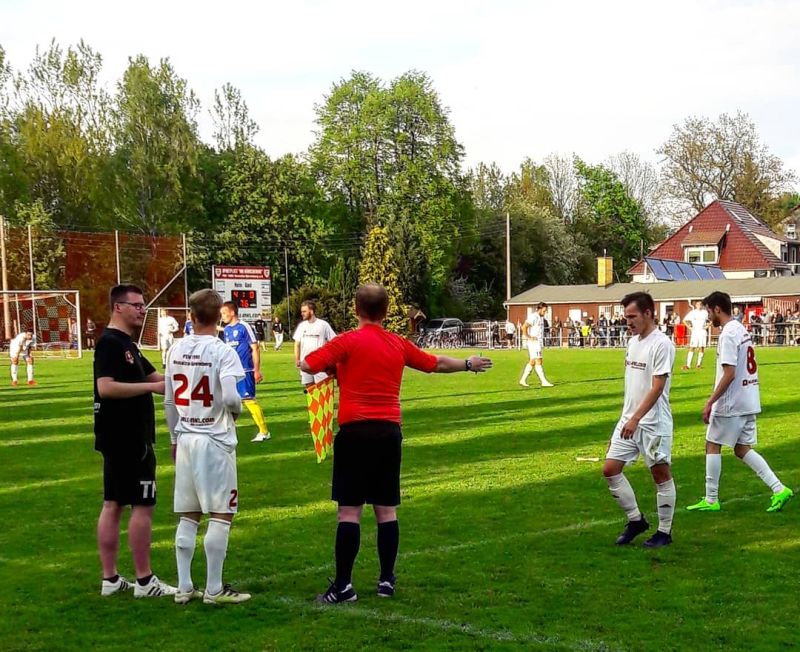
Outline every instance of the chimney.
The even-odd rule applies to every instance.
[[[606,287],[614,283],[613,270],[613,257],[602,256],[604,257],[598,257],[597,262],[597,283],[599,287]]]

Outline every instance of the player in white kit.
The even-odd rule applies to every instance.
[[[242,406],[236,384],[246,376],[236,352],[218,338],[216,328],[222,302],[217,292],[207,288],[194,293],[189,297],[194,333],[183,338],[169,351],[165,376],[165,413],[171,436],[175,473],[174,511],[180,515],[175,541],[178,572],[178,589],[174,602],[182,604],[201,597],[206,604],[241,603],[251,598],[249,594],[241,593],[222,583],[222,570],[227,551],[231,523],[238,508],[236,457],[237,440],[235,423]],[[195,589],[191,576],[191,566],[200,518],[204,514],[210,516],[204,542],[207,564],[207,581],[204,593]]]
[[[10,354],[10,362],[11,382],[12,386],[18,386],[18,368],[20,356],[26,361],[27,380],[27,384],[31,386],[35,385],[32,349],[35,342],[33,338],[33,330],[29,329],[20,333],[11,340],[9,352]]]
[[[547,310],[547,304],[541,301],[531,318],[522,325],[521,330],[523,336],[527,341],[527,347],[529,354],[529,362],[524,369],[518,384],[524,387],[529,387],[527,379],[531,372],[535,370],[542,387],[550,387],[554,386],[546,378],[543,369],[544,323],[544,316]]]
[[[720,511],[721,507],[718,499],[719,481],[721,473],[721,447],[725,445],[733,448],[736,456],[749,466],[773,492],[768,512],[778,512],[794,494],[791,489],[783,485],[764,458],[751,447],[757,443],[756,415],[761,412],[759,381],[754,349],[750,335],[742,324],[731,316],[731,297],[724,292],[714,292],[704,299],[704,303],[714,326],[722,328],[718,343],[715,388],[703,410],[703,420],[708,426],[706,437],[706,496],[697,503],[686,507],[690,511]]]
[[[702,301],[699,300],[695,302],[695,308],[686,315],[684,319],[684,323],[689,325],[691,331],[687,361],[681,369],[688,370],[691,368],[694,352],[698,351],[696,368],[701,369],[705,348],[708,343],[708,312],[703,306]]]
[[[162,365],[166,365],[167,355],[169,350],[174,342],[174,335],[179,329],[178,323],[175,318],[169,315],[165,309],[161,309],[159,313],[158,324],[158,330],[159,348],[161,351]]]
[[[633,489],[623,472],[624,466],[633,462],[641,455],[650,470],[657,489],[657,511],[659,523],[657,532],[642,545],[649,548],[658,548],[672,543],[671,531],[676,501],[676,491],[670,468],[673,433],[673,421],[669,399],[672,370],[675,357],[675,348],[667,336],[657,328],[654,321],[655,307],[650,294],[637,292],[623,297],[622,304],[625,308],[625,319],[632,335],[627,346],[625,362],[625,387],[623,412],[611,438],[603,470],[611,494],[625,513],[628,519],[625,529],[616,541],[617,545],[630,544],[636,536],[649,529],[649,525],[639,509]]]
[[[295,364],[299,368],[302,361],[311,353],[333,339],[337,335],[327,321],[316,317],[316,303],[312,300],[306,300],[301,305],[301,315],[303,320],[298,326],[293,337],[294,343]],[[310,374],[300,371],[302,385],[306,386],[323,381],[327,377],[327,373]]]

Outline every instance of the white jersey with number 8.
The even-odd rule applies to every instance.
[[[237,442],[234,419],[223,403],[221,378],[234,376],[238,383],[245,375],[237,353],[217,337],[209,335],[191,335],[181,339],[169,350],[165,378],[165,402],[173,401],[179,416],[175,431],[177,435],[187,433],[208,435],[230,449],[235,449]]]
[[[713,404],[712,415],[725,417],[757,414],[761,412],[759,384],[755,354],[750,335],[742,324],[732,318],[723,328],[719,337],[717,353],[717,365],[715,386],[718,385],[723,375],[723,365],[735,366],[735,378],[724,394]]]

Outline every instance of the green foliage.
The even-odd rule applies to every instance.
[[[396,267],[394,260],[394,253],[391,247],[386,229],[376,225],[370,230],[365,243],[361,262],[359,267],[358,284],[363,285],[369,283],[377,283],[385,288],[389,297],[389,305],[384,325],[386,329],[399,334],[405,334],[408,330],[408,308],[403,302],[398,283]]]
[[[28,231],[28,226],[32,227],[30,242],[33,254],[34,281],[37,289],[59,288],[65,256],[64,241],[55,233],[56,228],[52,218],[45,210],[40,199],[28,204],[17,204],[7,224],[9,232],[6,250],[9,288],[30,288],[30,265]]]
[[[289,324],[289,315],[291,315],[291,323],[293,331],[302,319],[300,311],[302,302],[309,300],[315,301],[316,307],[316,316],[325,320],[331,325],[335,332],[340,333],[351,328],[352,310],[342,311],[342,299],[326,287],[302,286],[290,293],[289,302],[284,298],[274,307],[273,315],[279,317],[285,326]],[[351,294],[345,306],[352,306],[352,294]]]

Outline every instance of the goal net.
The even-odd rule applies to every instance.
[[[80,308],[80,292],[73,290],[53,290],[51,291],[0,291],[0,348],[6,356],[8,352],[10,340],[22,331],[32,330],[34,334],[34,352],[47,357],[81,357],[83,347]]]
[[[183,336],[185,323],[187,318],[188,307],[166,306],[168,307],[151,307],[147,309],[144,322],[139,337],[139,346],[144,349],[158,350],[159,345],[158,322],[162,311],[168,316],[173,317],[178,324],[178,331],[173,334],[173,338],[178,338]]]

